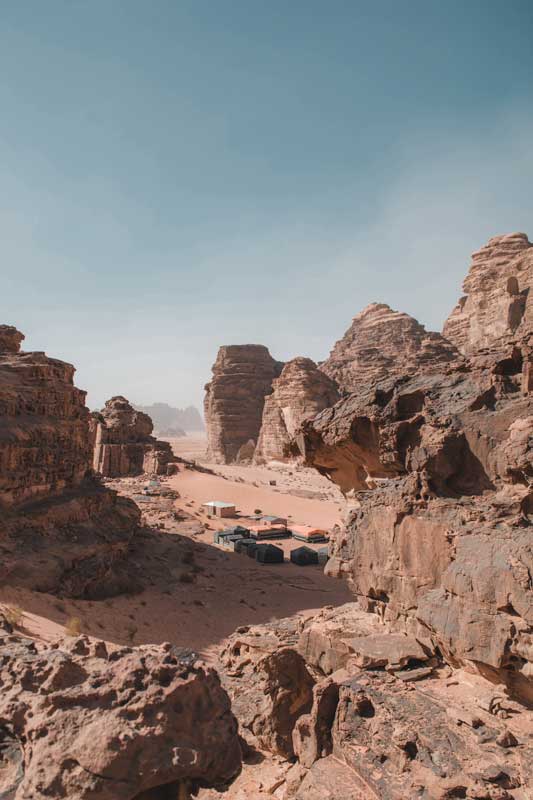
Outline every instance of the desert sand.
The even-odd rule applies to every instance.
[[[169,642],[192,648],[207,660],[212,660],[217,646],[239,626],[260,623],[296,614],[307,615],[326,605],[337,606],[352,600],[346,583],[326,576],[320,566],[299,567],[287,562],[282,565],[261,565],[244,555],[233,553],[213,544],[213,531],[236,523],[238,519],[213,520],[202,511],[201,504],[211,499],[222,499],[235,503],[244,516],[259,508],[265,513],[288,516],[295,522],[329,528],[342,520],[342,507],[339,501],[296,497],[285,492],[290,488],[276,470],[243,467],[219,468],[231,474],[230,478],[183,469],[175,476],[164,480],[164,485],[178,491],[180,496],[173,506],[187,518],[176,522],[169,513],[156,510],[158,503],[141,507],[147,522],[161,527],[147,553],[141,535],[132,556],[147,587],[140,593],[97,601],[69,600],[6,586],[0,589],[0,603],[20,607],[24,612],[24,629],[39,638],[53,640],[63,635],[69,620],[76,617],[81,631],[112,643],[137,644]],[[205,437],[180,439],[180,455],[201,455]],[[126,479],[109,482],[111,487],[131,496],[138,488],[138,482]],[[301,543],[290,540],[273,541],[287,553]],[[321,479],[318,475],[313,488],[319,492]],[[268,485],[271,479],[277,479],[277,486]]]

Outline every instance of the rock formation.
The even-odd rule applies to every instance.
[[[533,395],[523,368],[532,330],[526,314],[512,331],[499,322],[496,304],[490,314],[476,313],[472,304],[464,303],[468,316],[461,328],[447,323],[447,334],[454,337],[468,356],[467,361],[393,378],[359,390],[303,426],[307,461],[336,482],[346,492],[356,492],[359,504],[333,542],[329,571],[348,576],[362,607],[379,613],[386,621],[402,630],[413,631],[437,647],[451,662],[465,664],[504,684],[523,701],[533,701],[533,611],[531,533],[533,521],[533,490],[531,482],[533,446]],[[530,250],[512,259],[521,266],[523,297],[532,286],[524,280]],[[501,253],[500,243],[515,242],[516,237],[498,237],[480,252]],[[493,294],[490,282],[487,297],[476,297],[483,308]],[[490,263],[502,263],[494,256]]]
[[[523,339],[525,333],[533,329],[533,299],[528,295],[533,282],[533,246],[523,232],[491,238],[488,244],[472,255],[472,264],[463,285],[464,295],[444,325],[443,334],[465,354],[473,354],[484,348],[489,348],[502,339],[508,343],[516,338]]]
[[[504,689],[463,671],[453,680],[446,680],[452,672],[430,646],[424,646],[413,636],[390,632],[379,616],[361,611],[354,603],[340,608],[326,609],[312,617],[276,621],[267,625],[241,628],[230,638],[220,657],[220,670],[249,749],[259,748],[265,753],[292,760],[294,765],[267,779],[280,800],[408,800],[449,800],[462,797],[474,800],[524,800],[533,779],[533,748],[528,733],[532,716],[506,695]],[[229,789],[204,795],[211,800],[235,800],[246,797],[266,798],[275,792],[261,778],[261,766],[255,785],[266,785],[264,794]]]
[[[266,397],[263,412],[261,429],[254,457],[255,463],[263,463],[269,460],[286,460],[297,453],[295,446],[295,436],[305,419],[316,416],[322,410],[335,404],[340,397],[336,383],[318,369],[311,359],[299,357],[286,363],[279,377],[273,381],[273,392]]]
[[[119,648],[81,636],[49,646],[16,635],[0,617],[0,796],[14,800],[51,798],[77,800],[134,800],[189,796],[188,788],[196,782],[213,783],[230,779],[239,768],[241,758],[236,725],[227,697],[214,670],[196,662],[195,654],[169,644]]]
[[[74,367],[39,352],[19,352],[23,336],[14,327],[0,326],[0,582],[6,581],[46,591],[62,590],[67,594],[83,596],[112,591],[128,583],[127,575],[120,576],[116,569],[127,549],[141,516],[134,504],[105,489],[91,477],[91,439],[89,429],[89,410],[84,406],[85,393],[73,385]]]
[[[453,361],[458,355],[455,347],[438,333],[428,331],[413,318],[406,314],[392,310],[387,304],[372,303],[357,315],[342,339],[336,343],[328,359],[320,365],[320,369],[337,382],[344,392],[357,392],[377,380],[394,375],[409,375]]]
[[[151,436],[153,429],[152,420],[148,415],[133,408],[125,397],[117,396],[107,401],[101,412],[92,413],[91,428],[94,441],[94,450],[93,465],[95,472],[106,477],[132,476],[144,473],[151,474],[165,474],[169,465],[175,461],[170,444]]]
[[[245,444],[247,453],[250,453],[249,442],[257,443],[261,426],[265,397],[272,392],[272,382],[280,375],[283,364],[274,360],[266,347],[259,345],[233,345],[220,347],[213,369],[213,378],[206,386],[204,409],[208,440],[208,458],[217,463],[231,463],[237,459],[240,448]]]

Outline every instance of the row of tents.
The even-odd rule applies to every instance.
[[[214,542],[238,553],[243,554],[255,559],[258,563],[284,563],[284,553],[282,549],[270,543],[263,543],[249,536],[247,529],[239,526],[215,532]],[[301,566],[316,564],[325,564],[328,558],[328,547],[322,548],[318,551],[304,545],[290,551],[290,561]]]

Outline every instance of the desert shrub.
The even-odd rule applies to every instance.
[[[8,606],[4,608],[4,615],[7,621],[11,626],[16,627],[21,627],[24,615],[23,611],[17,606]]]
[[[255,508],[257,509],[254,509],[254,514],[257,515],[262,514],[262,511],[263,510]]]
[[[138,630],[137,626],[133,624],[128,624],[126,627],[126,632],[130,643],[133,643],[136,634]]]
[[[67,621],[65,625],[65,633],[69,636],[78,636],[81,632],[81,620],[77,617],[70,617]]]

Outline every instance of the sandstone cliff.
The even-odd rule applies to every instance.
[[[533,523],[533,398],[526,365],[532,328],[525,310],[513,329],[505,328],[495,304],[491,313],[484,311],[493,291],[482,297],[480,279],[475,302],[462,304],[468,313],[463,324],[447,322],[446,331],[466,353],[469,359],[425,369],[365,386],[303,425],[307,462],[331,478],[346,492],[355,492],[359,504],[333,542],[329,572],[347,576],[363,608],[377,612],[390,625],[411,632],[437,647],[451,663],[466,665],[507,686],[512,693],[526,701],[533,701],[533,612],[531,531]],[[520,268],[519,294],[524,299],[531,288],[531,273],[526,270],[530,256],[522,238],[500,236],[479,252],[506,253],[507,242],[512,244],[511,262]],[[513,301],[506,296],[505,319]],[[516,246],[527,255],[512,256]]]
[[[336,383],[317,368],[316,364],[309,358],[296,358],[286,363],[279,378],[273,381],[273,392],[265,398],[260,434],[254,457],[255,463],[263,463],[269,460],[286,460],[298,454],[295,444],[295,436],[305,419],[316,416],[322,410],[335,404],[340,397]]]
[[[134,476],[144,473],[164,474],[170,464],[175,461],[170,444],[152,437],[153,425],[152,420],[147,414],[137,410],[123,396],[116,396],[107,401],[102,411],[93,413],[91,420],[91,431],[94,443],[93,465],[95,472],[106,477]]]
[[[533,329],[533,300],[529,295],[533,280],[533,247],[525,233],[515,233],[492,238],[483,248],[473,254],[469,272],[463,284],[464,295],[445,323],[442,333],[464,353],[471,354],[484,348],[491,347],[500,340],[512,341],[516,338],[523,339],[525,334]]]
[[[413,318],[404,313],[395,311],[385,304],[372,303],[357,315],[341,340],[336,343],[328,359],[320,365],[320,369],[337,382],[344,392],[357,392],[370,383],[394,375],[412,374],[451,362],[458,356],[456,348],[438,333],[428,331]]]
[[[280,375],[283,364],[274,360],[266,347],[259,345],[233,345],[220,347],[213,369],[213,379],[206,386],[204,409],[208,441],[208,458],[217,463],[230,463],[238,459],[240,449],[244,447],[249,458],[258,440],[262,419],[265,397],[271,393],[274,379]]]
[[[85,393],[73,386],[74,367],[39,352],[20,353],[20,344],[24,337],[12,327],[0,326],[0,580],[46,591],[58,591],[81,596],[115,591],[132,583],[126,574],[119,575],[119,566],[139,521],[139,512],[134,504],[105,489],[91,477],[92,444],[89,429],[89,412],[84,403]]]

